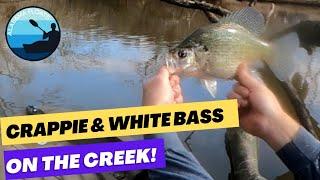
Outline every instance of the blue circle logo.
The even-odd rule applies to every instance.
[[[7,25],[6,32],[6,39],[9,47],[15,55],[25,60],[32,61],[37,61],[42,60],[46,58],[52,54],[56,49],[60,41],[61,34],[61,30],[59,25],[55,17],[48,11],[42,8],[38,7],[27,7],[17,11],[10,19]]]

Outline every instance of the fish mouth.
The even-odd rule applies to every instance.
[[[175,68],[177,68],[177,64],[174,59],[170,56],[167,56],[165,59],[167,68],[177,69]]]
[[[181,74],[183,71],[183,69],[178,63],[172,56],[167,56],[165,60],[166,64],[166,66],[169,70],[171,74]]]

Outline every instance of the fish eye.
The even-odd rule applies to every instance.
[[[182,49],[178,51],[178,56],[181,58],[185,58],[187,56],[187,52],[184,50]]]

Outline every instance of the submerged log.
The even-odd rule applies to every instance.
[[[298,117],[298,119],[301,125],[306,129],[315,137],[318,139],[319,139],[319,129],[317,128],[316,127],[315,119],[311,116],[309,111],[304,103],[301,99],[301,98],[296,91],[296,89],[293,85],[297,83],[301,84],[300,78],[296,78],[300,75],[296,73],[293,77],[292,82],[279,81],[283,87],[287,92],[290,98],[290,100],[293,106],[294,107]]]
[[[265,180],[265,178],[260,175],[258,165],[258,142],[257,138],[247,133],[240,128],[231,128],[227,130],[225,136],[225,145],[228,157],[230,161],[231,167],[231,171],[229,174],[229,180]]]

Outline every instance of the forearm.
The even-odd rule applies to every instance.
[[[307,131],[302,127],[300,127],[299,131],[292,141],[287,144],[276,153],[280,158],[293,173],[296,179],[320,179],[320,170],[319,166],[320,162],[320,142],[315,138]]]
[[[279,116],[273,123],[270,128],[265,134],[262,138],[275,150],[280,158],[293,173],[296,179],[319,179],[320,177],[319,161],[320,155],[320,142],[315,138],[307,131],[302,127],[293,119],[289,116],[283,112],[283,115]]]
[[[267,129],[261,138],[267,142],[274,150],[274,151],[278,151],[288,143],[292,141],[298,132],[300,127],[300,125],[293,119],[288,115],[285,113],[281,113],[281,114],[271,121],[271,122],[273,122],[268,125]]]

